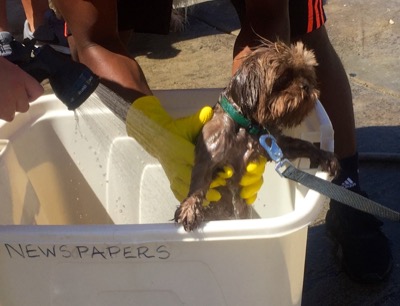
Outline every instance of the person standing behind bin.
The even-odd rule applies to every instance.
[[[320,99],[332,123],[334,131],[335,152],[340,160],[341,172],[333,182],[360,194],[367,195],[360,188],[358,169],[358,157],[356,145],[355,124],[351,90],[347,76],[342,64],[329,39],[325,26],[326,17],[323,6],[323,0],[231,0],[238,14],[241,25],[241,30],[235,42],[233,58],[233,72],[237,69],[243,57],[254,47],[258,45],[261,37],[271,40],[279,39],[289,43],[301,40],[310,49],[314,50],[318,65],[316,69],[321,91]],[[392,268],[393,262],[389,241],[381,231],[382,222],[373,216],[351,208],[332,200],[326,218],[326,227],[330,236],[339,247],[339,259],[345,271],[354,280],[362,282],[379,282],[387,278]]]
[[[313,49],[319,63],[317,71],[321,87],[321,101],[331,120],[335,131],[335,151],[341,162],[342,172],[334,182],[359,193],[363,193],[359,185],[358,170],[358,157],[356,147],[354,116],[350,86],[345,71],[339,58],[331,44],[324,25],[326,20],[322,0],[232,0],[240,19],[241,30],[234,44],[232,72],[240,65],[242,57],[260,43],[260,37],[273,41],[281,40],[287,43],[302,40],[308,48]],[[103,79],[106,84],[130,102],[142,97],[152,95],[143,72],[137,62],[130,56],[118,36],[117,19],[117,4],[121,6],[128,1],[91,0],[93,1],[75,0],[68,1],[52,0],[67,22],[72,34],[76,52],[75,58],[84,63]],[[344,269],[352,279],[363,282],[380,282],[388,276],[392,267],[392,257],[388,240],[380,230],[382,223],[372,216],[355,210],[332,200],[326,219],[327,229],[340,248],[340,259]],[[165,28],[168,15],[171,11],[171,1],[162,1],[166,6],[162,8],[157,5],[149,6],[161,9],[152,13],[151,18],[144,18],[145,8],[139,9],[136,4],[149,4],[146,0],[128,4],[123,10],[126,17],[136,13],[138,24],[129,25],[135,30],[157,23],[163,19]],[[155,116],[159,122],[163,116]],[[188,140],[194,139],[195,131]],[[133,15],[130,20],[136,22]]]

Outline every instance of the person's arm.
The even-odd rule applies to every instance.
[[[118,26],[117,0],[98,0],[94,1],[76,0],[65,1],[57,0],[52,0],[53,3],[61,14],[66,22],[71,33],[69,40],[73,39],[73,47],[71,44],[71,53],[77,55],[75,59],[86,65],[90,69],[100,78],[102,82],[127,101],[134,101],[142,96],[153,95],[150,89],[145,76],[139,64],[130,54],[120,39],[117,24]]]
[[[8,121],[13,120],[16,112],[26,112],[29,108],[29,102],[31,102],[38,98],[43,92],[43,87],[32,77],[16,65],[1,57],[0,58],[0,119]]]

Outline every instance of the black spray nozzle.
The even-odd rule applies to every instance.
[[[81,63],[73,61],[60,54],[49,46],[45,44],[43,47],[37,48],[34,52],[35,58],[42,68],[46,70],[50,84],[56,96],[67,106],[69,110],[73,110],[77,108],[92,94],[99,84],[99,78],[87,67]]]
[[[99,83],[99,79],[88,67],[81,63],[73,61],[69,58],[59,53],[47,45],[39,47],[34,47],[34,41],[30,40],[25,40],[24,45],[14,40],[12,46],[13,54],[10,60],[16,64],[40,82],[48,78],[51,86],[56,96],[67,106],[69,110],[74,110],[80,106],[94,91],[97,87]]]

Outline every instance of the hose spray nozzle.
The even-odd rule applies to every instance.
[[[56,96],[67,106],[69,110],[74,110],[80,106],[94,91],[97,87],[99,83],[99,79],[88,67],[81,63],[73,61],[68,57],[61,54],[56,51],[48,45],[44,45],[40,47],[35,47],[33,40],[25,40],[24,45],[14,40],[11,45],[13,52],[9,59],[35,78],[35,79],[40,82],[47,78]]]

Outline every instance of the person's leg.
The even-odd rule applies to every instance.
[[[4,57],[8,56],[12,54],[12,49],[10,43],[13,39],[12,35],[9,31],[8,24],[7,11],[7,7],[6,0],[0,0],[0,57]]]
[[[332,123],[335,133],[335,152],[339,158],[342,170],[339,175],[333,182],[358,193],[362,193],[359,182],[358,170],[358,159],[356,141],[354,116],[351,89],[348,78],[341,61],[330,41],[325,27],[321,26],[320,28],[298,38],[302,40],[309,48],[314,50],[318,62],[317,73],[320,85],[321,93],[320,99]],[[335,201],[331,201],[329,210],[326,217],[326,226],[333,239],[337,242],[340,249],[340,259],[345,270],[353,279],[364,282],[373,282],[380,281],[386,278],[391,270],[392,264],[392,258],[388,240],[380,230],[382,223],[372,216],[350,208]]]
[[[351,88],[345,71],[341,61],[330,42],[324,25],[312,32],[301,37],[301,39],[309,49],[314,50],[318,65],[316,68],[321,92],[320,99],[324,107],[328,114],[334,128],[335,134],[335,152],[340,160],[346,158],[356,155],[356,146],[355,127]],[[292,38],[295,41],[300,39]]]
[[[0,0],[0,32],[4,31],[8,31],[8,24],[7,13],[6,0]]]
[[[335,152],[339,157],[342,168],[340,175],[334,182],[340,185],[345,184],[354,191],[361,193],[358,176],[358,160],[356,148],[355,127],[351,90],[347,76],[339,58],[331,44],[324,26],[325,16],[321,0],[289,0],[290,31],[285,30],[286,22],[282,23],[276,22],[274,18],[287,18],[284,13],[286,9],[282,6],[276,11],[263,7],[263,0],[232,0],[238,13],[243,28],[235,44],[233,70],[240,62],[240,56],[249,51],[246,46],[256,46],[259,42],[256,32],[265,38],[271,40],[286,38],[285,34],[290,33],[290,41],[303,40],[307,47],[314,50],[318,62],[317,73],[320,82],[321,100],[332,122],[335,133]],[[387,239],[380,230],[381,223],[372,216],[355,210],[335,201],[331,201],[327,219],[327,227],[338,243],[342,253],[342,262],[347,271],[352,277],[361,281],[379,281],[386,277],[391,269],[392,262],[391,253]],[[254,5],[255,10],[248,10],[248,4],[262,2],[259,6]],[[272,25],[279,28],[278,35],[274,35],[276,29]],[[289,42],[289,38],[284,40]],[[350,187],[347,183],[351,183]]]
[[[68,54],[70,53],[68,43],[66,38],[64,35],[64,21],[59,19],[56,15],[54,11],[50,9],[48,0],[22,0],[23,5],[26,18],[23,32],[24,38],[35,39],[37,47],[48,43],[53,49],[62,53]]]
[[[348,183],[346,187],[358,192],[360,191],[358,172],[358,162],[353,105],[350,84],[347,75],[340,59],[333,47],[328,36],[325,26],[321,25],[319,28],[303,35],[291,38],[293,42],[300,40],[310,49],[314,51],[318,64],[316,68],[320,89],[320,100],[324,107],[332,123],[334,130],[335,153],[339,159],[342,167],[340,175],[333,181],[341,185],[346,181],[352,182],[351,187]]]
[[[35,32],[35,31],[39,26],[44,24],[46,11],[50,9],[49,8],[48,0],[21,0],[28,23],[30,32]]]
[[[358,160],[356,143],[354,113],[353,109],[351,89],[347,75],[340,59],[333,47],[328,36],[325,26],[326,19],[322,3],[322,0],[289,0],[289,10],[291,30],[291,42],[303,41],[306,46],[314,51],[318,64],[316,70],[319,82],[321,95],[320,99],[331,121],[334,128],[335,153],[342,162],[343,165],[341,174],[337,181],[343,181],[349,178],[354,182],[353,186],[353,190],[359,191],[358,168]]]
[[[261,38],[273,41],[279,40],[289,42],[290,34],[288,0],[231,0],[236,9],[241,23],[241,29],[235,41],[233,53],[233,61],[232,72],[234,73],[242,62],[242,57],[249,53],[251,48],[258,46],[261,42]]]
[[[138,63],[131,57],[119,38],[117,26],[117,6],[116,1],[104,0],[94,0],[90,1],[82,0],[73,0],[69,1],[53,0],[54,4],[61,13],[66,22],[73,37],[78,59],[100,77],[103,82],[125,99],[132,102],[141,96],[152,94],[144,75]]]
[[[339,57],[332,46],[325,27],[325,16],[321,0],[304,0],[300,1],[290,0],[289,6],[292,35],[291,42],[302,40],[308,48],[314,50],[318,62],[317,71],[321,93],[320,99],[332,123],[335,134],[335,152],[339,159],[341,167],[341,173],[332,182],[336,184],[365,195],[360,188],[358,160],[352,95],[349,80]],[[374,282],[383,280],[390,272],[392,265],[392,258],[388,240],[380,230],[382,223],[377,219],[370,215],[351,208],[335,201],[331,200],[329,209],[326,218],[326,226],[329,234],[337,244],[339,249],[340,260],[345,270],[353,279],[363,282]],[[314,9],[310,12],[310,5]]]

